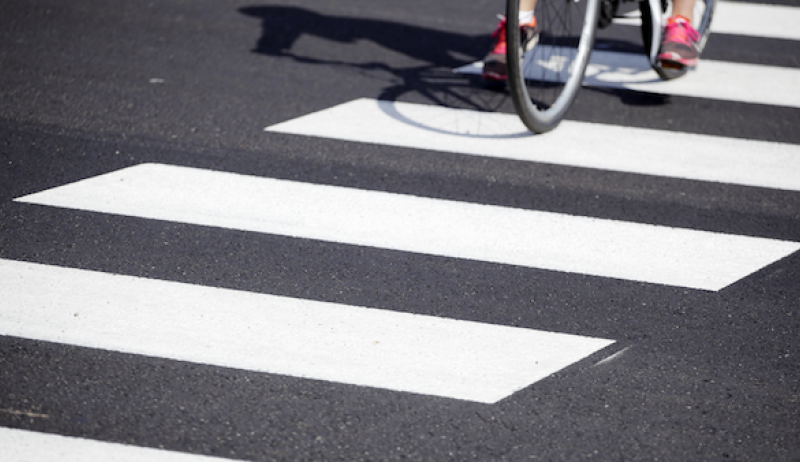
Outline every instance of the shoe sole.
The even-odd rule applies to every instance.
[[[494,82],[506,82],[508,79],[507,75],[505,75],[494,73],[483,73],[482,76],[484,80]]]
[[[658,66],[666,69],[679,70],[693,70],[697,67],[698,60],[684,61],[679,61],[664,59],[660,59],[657,63]]]

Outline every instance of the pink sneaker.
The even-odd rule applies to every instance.
[[[682,16],[674,16],[669,19],[665,29],[664,39],[662,43],[660,51],[657,57],[658,63],[661,67],[673,69],[692,69],[696,67],[699,59],[699,54],[697,49],[697,45],[700,39],[699,33],[693,28],[688,20]]]

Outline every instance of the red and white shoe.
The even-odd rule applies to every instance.
[[[507,51],[506,30],[506,19],[503,17],[492,35],[495,40],[494,46],[484,59],[482,75],[485,80],[491,82],[506,82],[508,77],[506,51]],[[538,37],[539,33],[536,22],[535,16],[529,23],[520,26],[521,32],[521,48],[523,52],[528,51],[534,47],[538,41]]]

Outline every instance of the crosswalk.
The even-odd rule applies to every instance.
[[[795,7],[782,5],[750,3],[722,0],[717,3],[711,26],[712,34],[729,34],[789,40],[800,40],[800,32],[795,26],[800,19],[800,11]],[[627,17],[618,18],[613,21],[617,24],[639,26],[641,22],[638,10]]]
[[[558,131],[542,136],[531,135],[514,115],[365,99],[360,99],[266,128],[267,131],[421,149],[427,149],[473,155],[630,173],[796,191],[800,190],[798,146],[791,144],[746,140],[703,135],[568,121],[563,122]],[[680,144],[681,150],[668,150],[661,147]]]
[[[349,305],[0,258],[0,335],[141,356],[463,401],[491,406],[589,357],[598,365],[611,360],[623,347],[613,335],[576,334],[472,321],[398,311],[392,308]],[[239,174],[163,163],[144,163],[15,198],[17,205],[115,216],[316,241],[330,244],[528,268],[571,277],[586,276],[708,292],[720,291],[799,251],[800,242],[620,220],[615,220]],[[317,138],[587,169],[596,173],[614,172],[793,193],[800,191],[800,145],[568,121],[548,135],[530,135],[514,115],[361,98],[263,128],[265,132]],[[659,82],[642,56],[600,50],[595,53],[584,85],[748,103],[800,108],[800,69],[707,61],[696,74],[671,82]],[[0,446],[12,460],[97,460],[113,453],[115,460],[211,461],[211,457],[0,427]],[[762,37],[800,41],[795,24],[800,8],[722,3],[718,11],[717,33],[735,33],[746,17],[782,18],[775,27],[755,30]],[[478,62],[454,70],[463,74],[476,73]],[[681,151],[658,149],[665,144],[681,144]]]
[[[66,436],[0,427],[0,445],[3,449],[3,459],[9,461],[42,462],[49,462],[57,460],[63,462],[93,462],[101,460],[113,460],[117,462],[218,462],[231,460],[201,455],[134,446]]]
[[[613,343],[607,340],[349,306],[79,270],[0,260],[0,288],[5,295],[0,334],[39,340],[249,370],[481,402],[491,404]]]
[[[20,198],[22,202],[144,218],[218,227],[450,257],[709,290],[719,290],[800,249],[798,243],[650,225],[434,199],[380,192],[252,177],[156,164],[145,164]]]
[[[724,62],[706,59],[698,67],[698,71],[691,74],[692,79],[677,79],[663,82],[653,70],[644,54],[627,53],[599,50],[593,52],[585,74],[584,85],[601,88],[611,88],[689,97],[697,97],[757,104],[765,104],[795,108],[800,107],[800,96],[795,90],[796,83],[800,78],[800,69],[783,67]],[[482,61],[456,68],[455,72],[465,74],[479,74],[482,69]],[[559,57],[553,52],[543,53],[555,60]],[[530,74],[535,76],[537,67],[531,65]]]

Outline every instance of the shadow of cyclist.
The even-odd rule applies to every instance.
[[[389,72],[388,86],[376,98],[386,100],[395,100],[405,93],[417,92],[435,104],[484,110],[494,110],[507,99],[505,95],[485,91],[473,76],[455,75],[451,69],[480,59],[489,45],[488,33],[468,35],[382,20],[327,15],[302,8],[287,6],[252,6],[239,9],[241,13],[261,20],[262,34],[252,52],[275,57],[287,57],[303,63],[348,67],[367,72]],[[314,37],[329,41],[341,43],[371,42],[391,52],[367,61],[358,61],[335,50],[323,57],[302,54],[297,42],[304,37]],[[392,53],[403,55],[409,59],[397,65],[398,59],[389,59]]]
[[[280,6],[252,6],[239,9],[243,14],[262,19],[262,35],[253,51],[259,53],[272,56],[287,56],[303,59],[292,52],[293,45],[303,35],[309,35],[341,43],[351,43],[361,40],[369,40],[385,48],[432,65],[453,67],[465,63],[453,57],[453,52],[478,59],[478,51],[484,49],[487,42],[486,34],[471,36],[406,24],[380,20],[326,15],[298,7]]]

